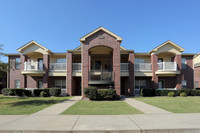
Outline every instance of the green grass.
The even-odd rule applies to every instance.
[[[137,98],[134,98],[141,101],[166,110],[175,113],[200,113],[200,97],[141,97]]]
[[[135,114],[141,114],[142,112],[134,108],[126,103],[122,101],[83,101],[83,100],[78,102],[63,112],[62,114],[69,115],[118,115]]]
[[[30,114],[34,113],[43,109],[59,102],[61,102],[65,100],[72,98],[70,97],[44,97],[46,98],[40,97],[12,97],[0,96],[0,115],[17,115]]]

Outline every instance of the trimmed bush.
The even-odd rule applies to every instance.
[[[180,94],[181,97],[186,97],[188,95],[184,92],[183,92],[181,93]]]
[[[14,90],[16,95],[19,96],[23,96],[24,94],[24,89],[20,88],[16,89],[12,89]]]
[[[155,89],[141,89],[140,92],[141,90],[140,94],[142,94],[142,96],[146,97],[150,97],[155,96]]]
[[[61,93],[61,89],[59,88],[49,88],[49,92],[50,96],[60,96]]]
[[[116,90],[112,88],[108,88],[110,89],[97,89],[97,100],[112,100],[116,98]]]
[[[168,95],[170,97],[174,97],[175,95],[175,93],[173,92],[169,92]]]
[[[47,93],[49,96],[49,89],[35,89],[34,91],[34,95],[38,97],[39,97],[41,92],[43,91]]]
[[[14,90],[15,89],[10,89],[8,93],[9,96],[15,96],[16,94]]]
[[[116,90],[112,88],[106,89],[98,89],[95,87],[90,86],[84,89],[85,96],[89,98],[91,100],[110,100],[119,99],[119,97],[116,93]]]
[[[97,88],[92,86],[91,86],[84,88],[84,93],[86,97],[87,97],[91,100],[96,100],[97,98]]]
[[[158,96],[168,96],[168,93],[173,92],[175,93],[175,96],[179,96],[180,94],[181,93],[177,90],[155,90],[155,95]]]
[[[180,93],[184,93],[182,92],[186,93],[187,97],[188,96],[192,94],[190,93],[192,89],[182,89],[177,91]]]
[[[30,90],[24,90],[24,95],[28,97],[32,96],[32,91]]]
[[[40,96],[43,97],[48,97],[49,95],[47,91],[41,91]]]
[[[8,94],[11,88],[3,88],[2,90],[2,94],[6,96],[10,95]]]

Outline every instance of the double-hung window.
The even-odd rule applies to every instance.
[[[15,58],[15,69],[20,69],[20,58]]]
[[[187,62],[186,58],[182,58],[181,60],[182,64],[182,69],[186,69],[187,67]]]
[[[20,88],[20,80],[15,80],[15,88]]]

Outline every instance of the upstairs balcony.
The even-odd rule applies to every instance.
[[[157,69],[156,74],[160,74],[161,76],[161,74],[168,75],[166,74],[171,75],[180,74],[180,70],[179,72],[177,68],[177,63],[175,62],[161,62],[159,63],[158,64],[158,71]]]
[[[24,62],[24,71],[20,72],[23,74],[28,74],[32,75],[30,74],[36,75],[40,75],[45,74],[45,72],[43,68],[43,63],[41,62]]]
[[[75,72],[81,72],[82,70],[82,63],[72,63],[72,71]]]
[[[66,71],[66,63],[50,63],[49,66],[50,71]]]
[[[89,73],[89,84],[113,84],[113,71],[103,70],[91,70]]]
[[[135,71],[144,71],[151,72],[152,70],[151,65],[152,67],[151,63],[136,63],[134,64],[135,68]]]

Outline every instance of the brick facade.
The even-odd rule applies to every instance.
[[[194,88],[194,82],[200,81],[200,67],[195,67],[193,70],[193,55],[180,54],[174,53],[172,59],[170,55],[170,60],[177,63],[178,71],[180,71],[180,74],[159,75],[158,70],[158,55],[155,51],[151,53],[151,56],[148,63],[152,63],[151,64],[152,73],[149,75],[135,76],[135,67],[134,65],[136,52],[135,54],[132,50],[128,50],[121,48],[121,40],[119,40],[110,33],[103,30],[99,30],[81,41],[81,46],[79,50],[69,50],[66,54],[66,71],[63,71],[66,75],[60,74],[63,76],[49,76],[50,70],[50,58],[53,54],[46,52],[42,53],[44,73],[37,74],[22,74],[22,71],[24,71],[24,62],[27,61],[29,62],[32,61],[28,56],[29,54],[10,55],[8,60],[12,67],[8,73],[8,88],[15,88],[15,80],[20,80],[20,88],[38,88],[38,81],[41,80],[43,81],[43,88],[55,87],[55,80],[66,80],[66,91],[68,95],[82,95],[84,98],[84,88],[89,86],[89,73],[92,67],[92,58],[94,61],[94,56],[91,52],[91,49],[101,47],[106,47],[110,50],[105,57],[109,59],[110,66],[112,69],[113,85],[116,90],[118,95],[122,93],[126,95],[134,95],[135,80],[146,80],[146,88],[152,88],[157,89],[159,80],[164,80],[164,88],[175,88],[182,89],[182,80],[187,80],[187,88],[191,89]],[[77,75],[73,73],[73,63],[81,63],[82,67],[81,74]],[[120,64],[121,62],[128,63],[129,68],[126,72],[127,75],[121,75]],[[16,58],[20,57],[20,63],[21,61],[20,69],[16,69],[15,66]],[[182,70],[182,58],[186,58],[187,64],[187,68]],[[147,53],[141,56],[148,55],[148,59],[150,55]],[[164,52],[160,51],[166,54],[168,51]],[[102,84],[98,86],[106,86]],[[104,57],[104,54],[100,55]],[[37,52],[34,54],[38,54]]]

